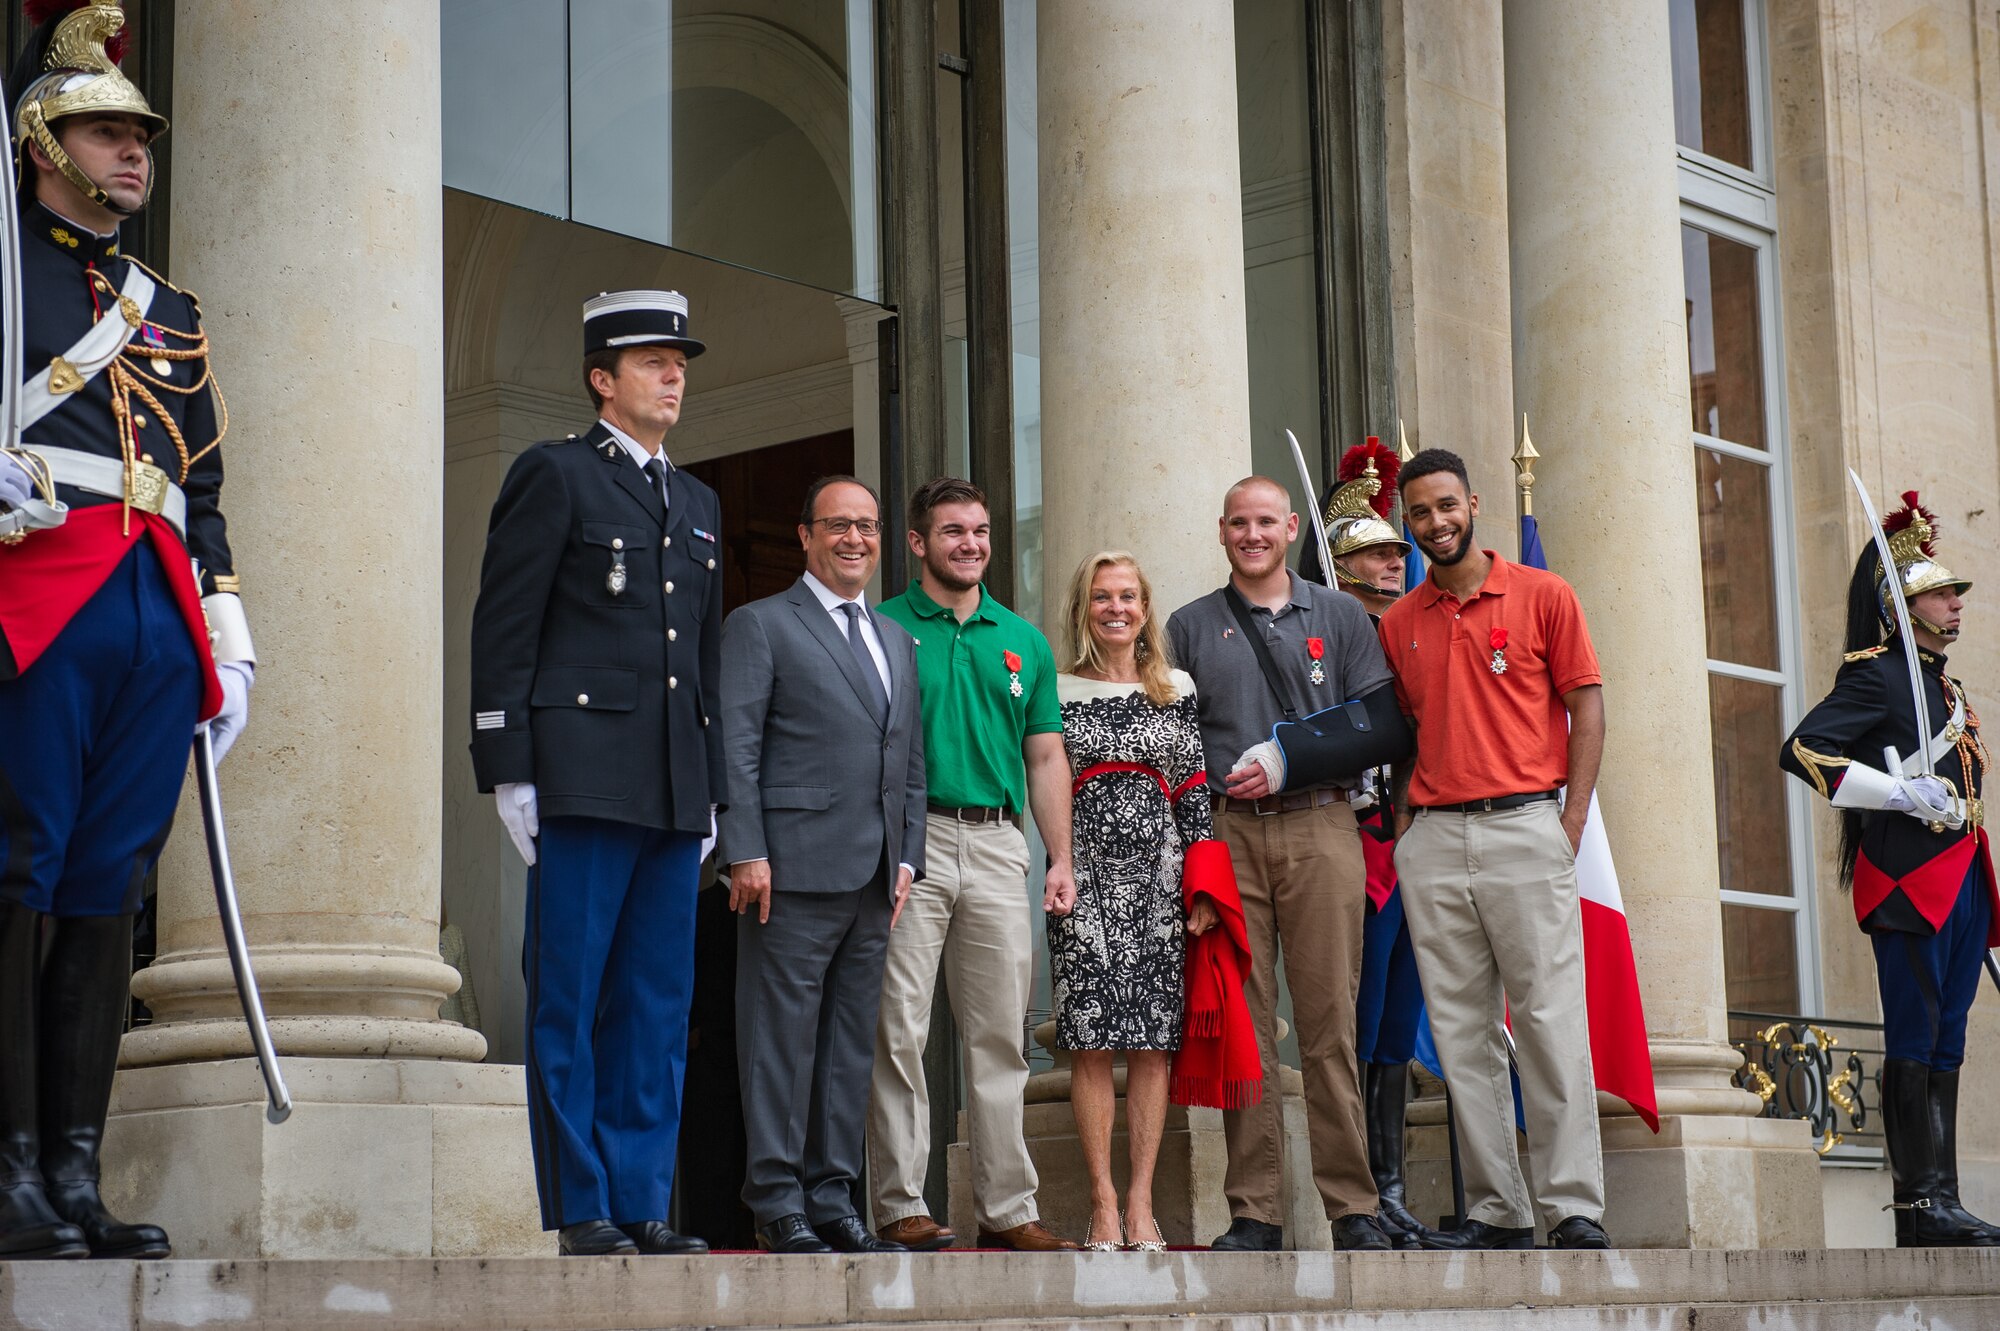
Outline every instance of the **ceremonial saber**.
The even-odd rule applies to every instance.
[[[1330,547],[1319,507],[1318,492],[1314,486],[1301,446],[1291,429],[1285,431],[1307,500],[1307,507],[1311,515],[1313,532],[1321,558],[1324,582],[1331,588],[1335,585],[1336,574]]]
[[[207,722],[197,727],[193,749],[198,789],[221,925],[238,993],[267,1092],[266,1120],[275,1125],[286,1121],[293,1107],[271,1040],[258,986],[249,956],[227,848],[212,737]]]
[[[1902,642],[1918,725],[1920,775],[1934,776],[1930,749],[1933,733],[1930,726],[1926,694],[1923,686],[1912,621],[1887,537],[1864,484],[1856,472],[1850,467],[1848,473],[1867,519],[1883,568],[1884,581],[1890,591],[1897,626]]]

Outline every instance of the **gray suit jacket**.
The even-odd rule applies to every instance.
[[[770,859],[773,891],[830,893],[857,889],[871,881],[885,853],[889,866],[906,863],[923,877],[926,780],[914,641],[901,627],[871,608],[870,615],[890,664],[890,713],[886,727],[877,723],[858,661],[839,627],[802,579],[783,593],[743,606],[729,615],[722,632],[721,715],[724,734],[727,805],[719,820],[721,864]]]

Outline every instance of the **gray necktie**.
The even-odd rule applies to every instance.
[[[652,487],[661,500],[663,514],[667,511],[668,499],[666,469],[663,459],[656,456],[645,463],[643,469]]]
[[[847,639],[869,688],[869,693],[878,723],[885,723],[888,713],[888,696],[879,671],[862,635],[861,607],[854,602],[846,602],[839,607],[847,617]]]

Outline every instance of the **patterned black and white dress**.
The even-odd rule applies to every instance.
[[[1064,742],[1074,777],[1099,764],[1136,764],[1148,770],[1109,771],[1089,777],[1074,797],[1072,840],[1078,904],[1068,917],[1051,917],[1048,927],[1057,1046],[1069,1050],[1176,1050],[1181,1042],[1184,1004],[1185,915],[1181,887],[1182,857],[1188,844],[1213,835],[1192,678],[1175,670],[1176,703],[1155,707],[1137,684],[1104,683],[1066,674],[1058,676]],[[1182,792],[1170,805],[1168,791]]]

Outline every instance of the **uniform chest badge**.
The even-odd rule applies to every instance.
[[[628,585],[628,575],[625,565],[625,557],[622,538],[614,538],[612,545],[612,564],[606,575],[606,589],[613,596],[623,595]]]
[[[1497,676],[1506,673],[1508,666],[1505,656],[1505,650],[1508,639],[1508,630],[1504,627],[1495,627],[1489,635],[1489,645],[1492,653],[1489,663],[1489,670]]]
[[[1312,685],[1323,685],[1326,681],[1326,675],[1323,665],[1323,658],[1325,651],[1324,639],[1320,637],[1307,637],[1306,647],[1310,662],[1309,677]]]
[[[1012,696],[1018,698],[1023,696],[1024,690],[1020,675],[1023,664],[1022,659],[1013,650],[1004,650],[1003,655],[1003,662],[1010,673],[1009,691]]]

